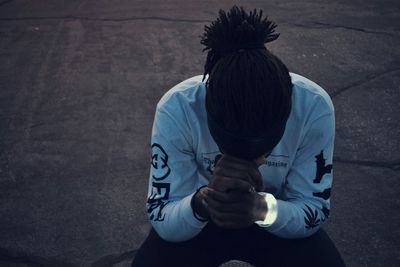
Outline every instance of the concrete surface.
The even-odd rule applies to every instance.
[[[227,9],[234,4],[244,5],[247,9],[262,8],[277,24],[281,37],[268,47],[288,65],[290,70],[308,77],[323,86],[332,96],[336,109],[337,131],[334,170],[335,176],[332,198],[332,215],[325,226],[349,266],[400,266],[400,201],[398,197],[400,190],[400,121],[400,5],[398,1],[359,0],[337,1],[320,0],[258,1],[162,1],[94,0],[54,1],[2,0],[0,7],[0,266],[119,266],[128,266],[149,229],[144,207],[148,180],[150,134],[155,105],[164,92],[183,79],[202,73],[205,59],[199,37],[207,23],[215,19],[219,8]]]

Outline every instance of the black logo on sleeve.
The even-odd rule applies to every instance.
[[[331,173],[332,169],[332,164],[325,165],[326,161],[326,160],[323,155],[323,150],[321,150],[321,153],[316,156],[315,155],[317,165],[316,176],[313,182],[316,183],[320,183],[324,175],[328,173]]]
[[[162,213],[163,208],[169,203],[168,198],[169,198],[170,188],[170,183],[161,183],[153,182],[152,185],[152,193],[148,199],[147,204],[147,211],[149,215],[150,213],[150,220],[157,221],[164,221],[166,215]]]
[[[152,175],[153,179],[157,180],[161,180],[165,179],[169,175],[171,171],[168,165],[168,156],[164,149],[163,149],[161,145],[155,143],[151,146],[152,150],[152,157],[151,161],[152,169]]]
[[[325,200],[329,199],[331,192],[331,188],[328,188],[326,189],[322,192],[316,192],[312,194],[317,197],[322,198]]]
[[[306,215],[304,218],[306,226],[304,227],[307,229],[311,229],[317,227],[321,222],[320,218],[319,220],[318,218],[318,214],[317,210],[313,210],[307,205],[305,205],[307,209],[303,209]]]

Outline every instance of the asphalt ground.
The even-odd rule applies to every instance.
[[[279,39],[267,47],[281,58],[292,71],[310,78],[326,89],[333,99],[336,112],[336,133],[331,216],[324,226],[338,248],[348,266],[400,266],[400,151],[400,1],[361,0],[335,1],[322,0],[258,1],[162,1],[94,0],[56,1],[2,0],[0,7],[0,266],[128,266],[150,227],[144,208],[146,198],[150,157],[150,134],[156,104],[163,93],[182,80],[202,73],[205,56],[199,41],[205,25],[215,19],[220,8],[227,9],[234,4],[245,6],[247,10],[262,8],[278,25]]]

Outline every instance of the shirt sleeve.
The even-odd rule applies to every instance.
[[[151,166],[149,178],[148,197],[146,206],[148,217],[153,227],[162,239],[172,242],[178,242],[187,240],[198,234],[207,223],[195,217],[191,204],[191,200],[197,188],[199,188],[199,173],[193,150],[192,141],[192,137],[190,133],[190,129],[183,112],[179,107],[175,107],[173,113],[163,107],[158,106],[156,112],[153,125],[151,142],[152,146]]]
[[[281,199],[277,199],[278,213],[276,221],[265,229],[278,236],[285,238],[303,238],[311,235],[316,232],[324,221],[328,218],[330,210],[330,197],[332,181],[332,163],[334,143],[335,122],[333,106],[328,105],[325,101],[321,101],[323,106],[318,109],[318,113],[304,129],[306,129],[303,139],[297,151],[291,168],[288,174]]]

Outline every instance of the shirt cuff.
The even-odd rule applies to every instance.
[[[184,213],[184,217],[187,223],[193,227],[198,228],[202,228],[206,225],[208,221],[207,220],[203,221],[202,221],[195,217],[194,210],[193,210],[191,205],[192,199],[194,195],[197,192],[195,192],[182,199],[182,205],[181,203]],[[197,213],[196,216],[198,216]]]
[[[293,204],[286,201],[277,199],[277,205],[278,215],[274,223],[267,227],[269,232],[273,233],[279,231],[287,225],[294,218],[294,214],[291,205]]]
[[[206,222],[209,220],[206,218],[204,218],[195,212],[194,207],[194,203],[196,195],[202,188],[207,187],[205,184],[204,186],[202,186],[196,190],[196,192],[192,195],[191,202],[190,202],[194,217],[200,221],[202,222]]]

